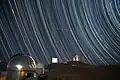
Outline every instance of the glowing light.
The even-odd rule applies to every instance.
[[[23,67],[23,66],[19,64],[15,66],[19,69],[17,70],[21,70]]]
[[[58,63],[58,58],[52,58],[52,63]]]

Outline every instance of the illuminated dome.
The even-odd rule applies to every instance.
[[[21,54],[16,54],[18,55],[14,55],[10,60],[8,63],[7,68],[9,70],[20,70],[18,69],[25,70],[35,70],[36,69],[36,65],[34,59],[30,56],[25,55]]]

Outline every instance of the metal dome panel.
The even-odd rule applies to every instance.
[[[8,63],[7,68],[9,70],[19,70],[17,69],[26,70],[35,70],[36,69],[36,65],[34,59],[30,56],[22,55],[19,55],[12,57]]]

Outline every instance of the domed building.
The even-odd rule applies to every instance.
[[[8,70],[16,70],[21,66],[22,67],[21,70],[36,70],[36,64],[34,60],[31,56],[29,56],[22,54],[17,54],[13,56],[9,61],[7,67]]]
[[[30,56],[22,54],[17,54],[13,56],[9,61],[7,67],[7,71],[8,69],[7,74],[7,80],[22,80],[24,78],[28,77],[32,77],[36,76],[36,64],[33,58]]]

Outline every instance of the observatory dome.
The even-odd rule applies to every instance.
[[[35,70],[36,69],[36,65],[34,59],[30,56],[25,55],[21,54],[17,54],[19,55],[14,55],[9,61],[7,67],[8,70],[19,70],[17,69],[26,70]]]

